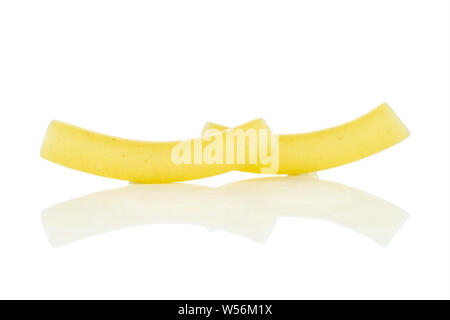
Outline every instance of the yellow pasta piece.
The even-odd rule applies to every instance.
[[[277,136],[275,145],[270,130],[262,119],[258,119],[232,129],[212,123],[205,124],[203,137],[191,140],[168,142],[149,142],[123,139],[97,133],[58,121],[51,121],[41,149],[41,156],[46,159],[73,169],[107,177],[142,183],[163,183],[189,180],[212,176],[234,170],[286,174],[299,174],[327,169],[355,161],[383,150],[403,140],[411,134],[387,104],[383,104],[361,117],[343,125],[328,129],[309,133]],[[230,137],[244,143],[232,144],[231,149],[228,143]],[[266,132],[266,135],[246,135],[252,132]],[[238,133],[244,132],[243,138]],[[268,138],[270,142],[264,140]]]
[[[342,125],[319,131],[300,134],[279,135],[279,174],[298,174],[318,171],[339,166],[359,160],[395,145],[409,136],[410,132],[388,105],[384,103],[361,117]],[[225,130],[228,127],[209,122],[204,127],[203,133],[210,129]],[[257,164],[244,169],[244,171],[258,173],[261,169]]]
[[[167,142],[150,142],[130,140],[109,136],[84,129],[59,121],[52,121],[47,130],[41,150],[41,157],[48,160],[70,168],[101,176],[141,183],[161,183],[190,180],[212,176],[234,170],[243,169],[250,162],[242,163],[236,162],[232,163],[208,163],[201,157],[211,151],[211,144],[220,141],[226,141],[226,135],[239,130],[269,130],[265,122],[261,119],[256,119],[236,128],[218,132],[216,135],[183,141]],[[249,150],[250,139],[246,139],[243,150]],[[226,150],[225,146],[220,145],[215,150]],[[173,161],[176,157],[181,157],[180,161]],[[256,166],[261,167],[257,161]]]

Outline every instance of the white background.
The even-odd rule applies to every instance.
[[[321,1],[23,1],[0,1],[0,87],[1,129],[0,298],[309,298],[447,298],[449,293],[449,65],[450,13],[449,2],[431,0]],[[348,229],[322,221],[288,218],[279,220],[272,236],[265,244],[259,244],[229,233],[211,232],[191,225],[150,225],[104,234],[55,249],[48,244],[41,222],[40,211],[56,203],[100,190],[123,186],[125,182],[85,174],[50,163],[38,157],[40,146],[49,120],[57,119],[108,134],[136,139],[169,140],[198,136],[205,120],[234,125],[262,116],[276,133],[291,133],[320,129],[342,123],[365,113],[384,101],[388,102],[412,132],[411,137],[393,148],[353,164],[321,172],[320,177],[360,189],[392,202],[409,212],[410,218],[387,249]],[[195,182],[213,186],[252,176],[244,173],[232,173]]]

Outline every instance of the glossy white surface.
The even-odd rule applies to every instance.
[[[237,0],[217,1],[203,0],[125,1],[101,0],[55,1],[0,1],[0,142],[1,185],[0,218],[0,298],[164,298],[197,299],[234,298],[238,299],[417,298],[447,298],[449,293],[449,176],[450,2],[445,0],[339,0],[293,1]],[[336,183],[361,190],[402,208],[410,215],[386,249],[359,233],[325,221],[287,216],[279,217],[269,238],[262,244],[225,231],[203,232],[204,228],[190,224],[146,224],[110,232],[56,248],[50,247],[40,213],[50,206],[102,190],[127,188],[124,182],[101,178],[61,167],[39,158],[39,150],[49,120],[57,119],[108,134],[142,140],[176,140],[199,136],[206,120],[231,126],[262,116],[276,134],[306,132],[337,125],[369,111],[386,100],[412,132],[411,137],[396,146],[362,161],[319,173],[333,192]],[[217,187],[260,176],[235,172],[191,183],[198,186]],[[274,199],[248,194],[261,207]],[[280,208],[291,208],[290,202],[272,204]],[[319,191],[312,195],[329,206]],[[351,209],[361,213],[365,206]],[[213,219],[207,226],[220,224]],[[348,202],[340,196],[345,209]],[[298,202],[303,209],[309,204]]]

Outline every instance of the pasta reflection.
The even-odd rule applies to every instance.
[[[262,243],[272,232],[278,217],[298,217],[320,219],[337,223],[369,237],[383,246],[387,246],[409,215],[405,211],[377,197],[344,185],[319,179],[313,175],[301,175],[252,179],[237,182],[215,188],[182,183],[162,184],[131,184],[125,187],[94,193],[58,204],[43,211],[42,217],[45,230],[52,245],[57,246],[98,234],[139,225],[165,223],[174,223],[193,224],[231,232]]]

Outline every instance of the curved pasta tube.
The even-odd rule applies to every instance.
[[[208,147],[214,142],[226,140],[226,135],[238,130],[269,130],[265,122],[261,119],[256,119],[238,127],[219,132],[212,136],[183,141],[165,142],[148,142],[124,139],[101,134],[58,121],[52,121],[47,130],[40,153],[43,158],[70,168],[101,176],[141,183],[164,183],[197,179],[216,175],[235,170],[242,169],[249,164],[236,162],[230,163],[204,163],[202,157],[209,151]],[[182,152],[185,162],[177,162],[174,158],[178,157]],[[249,148],[250,141],[244,140],[244,148]],[[221,144],[217,150],[226,150]],[[200,159],[196,159],[197,154]]]
[[[324,130],[307,133],[279,135],[279,165],[278,174],[298,174],[318,171],[335,167],[356,161],[386,149],[400,142],[409,136],[410,132],[388,105],[384,103],[365,115],[345,124]],[[212,129],[225,131],[228,127],[209,122],[203,128],[203,135]],[[246,167],[243,171],[259,173],[261,168],[256,166]]]

